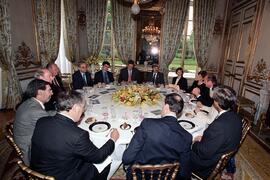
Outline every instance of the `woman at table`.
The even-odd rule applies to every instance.
[[[187,83],[187,79],[183,77],[183,73],[184,73],[182,68],[180,67],[176,69],[176,71],[177,77],[174,77],[172,80],[172,84],[174,85],[178,85],[179,87],[179,89],[186,91],[187,91],[188,84]]]
[[[200,88],[201,92],[204,93],[203,90],[205,86],[205,81],[207,80],[208,76],[208,75],[207,71],[202,71],[198,72],[198,74],[195,79],[191,86],[188,90],[188,92],[192,92],[193,89],[197,87]]]

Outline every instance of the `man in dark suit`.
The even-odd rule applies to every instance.
[[[121,69],[118,81],[119,83],[124,82],[131,83],[135,81],[137,81],[137,83],[141,83],[141,75],[139,70],[134,67],[134,65],[135,65],[133,60],[129,60],[128,63],[127,67],[122,69]]]
[[[103,69],[95,73],[94,82],[94,84],[101,83],[109,84],[110,83],[114,82],[114,78],[112,73],[108,71],[110,67],[110,63],[108,61],[104,61],[102,64],[103,67],[101,68]]]
[[[201,86],[201,88],[197,87],[196,87],[192,90],[192,94],[196,97],[197,101],[198,101],[203,105],[210,107],[212,106],[214,101],[210,96],[210,89],[204,85],[205,86]],[[202,89],[204,90],[201,90]]]
[[[184,129],[180,125],[177,121],[177,117],[181,114],[184,104],[181,96],[175,93],[173,93],[166,96],[164,105],[161,112],[162,118],[147,118],[143,120],[141,124],[138,128],[123,156],[122,160],[124,165],[128,165],[127,174],[127,179],[131,179],[130,169],[132,165],[136,163],[143,164],[159,164],[176,162],[180,162],[180,171],[176,179],[181,179],[190,178],[190,154],[191,150],[192,136]]]
[[[61,77],[59,75],[59,71],[60,73],[58,66],[53,62],[51,62],[47,64],[46,68],[50,71],[52,75],[52,79],[51,88],[53,92],[53,94],[49,102],[45,104],[45,108],[47,111],[52,110],[56,110],[56,101],[57,97],[60,92],[65,91]]]
[[[58,94],[58,90],[53,84],[54,77],[50,71],[46,68],[40,68],[42,69],[38,69],[35,74],[34,77],[37,79],[43,80],[49,83],[50,83],[51,88],[53,92],[54,95],[54,93]],[[55,111],[56,109],[56,96],[52,96],[50,100],[44,104],[46,112],[47,111]]]
[[[242,127],[241,119],[236,113],[232,111],[236,101],[236,94],[232,88],[226,87],[216,87],[213,92],[214,106],[217,110],[219,112],[218,116],[209,126],[204,132],[203,136],[199,136],[194,138],[194,143],[192,147],[192,153],[191,157],[192,165],[192,171],[196,174],[205,179],[209,176],[215,167],[218,161],[224,153],[237,149],[240,143]]]
[[[38,119],[45,116],[51,115],[45,110],[44,103],[48,102],[52,95],[50,84],[48,82],[38,79],[33,79],[28,85],[26,90],[24,94],[26,100],[20,104],[17,109],[14,124],[14,138],[15,142],[23,152],[23,159],[24,163],[28,165],[30,164],[31,150],[31,140],[35,127],[36,123]]]
[[[119,138],[119,134],[117,130],[113,129],[109,140],[99,149],[90,141],[88,132],[78,127],[77,124],[80,120],[81,115],[85,112],[85,101],[80,93],[75,91],[68,93],[68,92],[59,94],[58,99],[58,107],[59,113],[52,117],[45,117],[38,120],[32,139],[31,160],[31,168],[43,174],[55,177],[58,180],[91,180],[106,179],[109,172],[110,165],[109,164],[100,174],[97,169],[92,163],[102,163],[114,150],[115,142]]]
[[[73,87],[74,90],[78,89],[82,89],[85,86],[93,86],[93,82],[91,76],[91,75],[87,70],[87,64],[84,62],[80,62],[78,66],[78,69],[80,70],[77,71],[72,75]]]
[[[163,73],[159,72],[159,65],[157,64],[153,64],[152,67],[152,71],[151,73],[147,73],[147,82],[151,82],[155,85],[160,86],[158,85],[163,85],[165,84],[164,80],[164,76]]]
[[[179,87],[179,89],[186,91],[187,91],[188,83],[187,84],[187,79],[183,77],[184,72],[182,68],[180,68],[180,67],[176,69],[176,71],[177,77],[173,77],[172,82],[172,84],[180,86]]]

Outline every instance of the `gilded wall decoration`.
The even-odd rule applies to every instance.
[[[268,69],[267,68],[266,62],[262,59],[259,61],[258,61],[254,69],[252,74],[247,76],[247,79],[250,80],[254,80],[257,82],[255,83],[261,82],[265,80],[270,80],[270,70]]]
[[[14,63],[16,68],[17,67],[21,65],[22,66],[25,68],[28,68],[31,64],[36,65],[40,63],[34,61],[34,57],[32,53],[30,48],[24,43],[26,42],[22,42],[21,45],[20,45],[15,53],[15,58]]]

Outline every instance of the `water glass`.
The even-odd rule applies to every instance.
[[[116,118],[116,114],[114,106],[112,104],[110,111],[111,109],[111,116],[112,120],[115,120]]]
[[[106,121],[107,120],[109,115],[108,110],[108,109],[105,105],[103,108],[102,106],[102,111],[103,119]]]
[[[134,121],[137,121],[139,118],[139,110],[133,110],[132,114],[133,112],[133,117]]]

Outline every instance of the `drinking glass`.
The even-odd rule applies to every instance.
[[[139,118],[139,110],[135,109],[136,110],[133,110],[132,114],[133,112],[133,117],[134,121],[137,121]]]
[[[115,108],[112,104],[110,111],[111,109],[111,116],[112,120],[115,120],[116,119],[116,115]]]
[[[103,119],[106,121],[107,120],[109,115],[108,110],[108,109],[105,105],[103,108],[102,106],[102,111]]]

